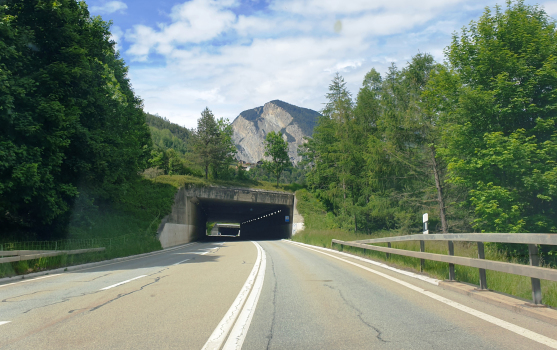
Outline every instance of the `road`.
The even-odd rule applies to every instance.
[[[557,327],[442,288],[427,282],[350,257],[285,241],[264,241],[260,242],[231,242],[195,243],[128,260],[36,279],[0,284],[0,349],[10,349],[307,349],[534,349],[557,348]]]

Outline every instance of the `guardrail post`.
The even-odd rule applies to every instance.
[[[487,290],[486,270],[481,268],[479,269],[480,283],[480,290]],[[478,258],[481,259],[485,259],[485,254],[484,243],[482,242],[477,242],[478,252]]]
[[[420,240],[420,252],[425,252],[425,242],[422,240]],[[424,265],[425,261],[424,259],[420,259],[420,272],[423,272],[424,270]]]
[[[455,268],[454,264],[450,263],[449,264],[449,279],[450,281],[454,281],[455,279]],[[453,241],[448,241],[449,254],[450,256],[454,256],[454,246]]]
[[[540,279],[536,278],[531,278],[532,290],[532,295],[533,301],[535,305],[542,305],[542,299],[541,286]],[[530,265],[533,266],[539,266],[539,256],[538,249],[537,245],[533,244],[528,244],[529,255]]]
[[[390,257],[390,253],[386,253],[386,258],[389,259]],[[389,242],[387,244],[389,249],[390,247],[391,249],[391,242]]]

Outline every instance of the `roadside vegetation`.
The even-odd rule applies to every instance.
[[[454,34],[445,51],[445,61],[439,64],[429,53],[417,53],[403,68],[392,64],[384,75],[372,68],[363,78],[362,86],[355,99],[338,73],[330,83],[325,106],[312,136],[302,150],[307,190],[320,202],[327,214],[324,218],[327,228],[376,235],[381,232],[408,234],[421,232],[423,214],[428,212],[430,233],[487,232],[516,233],[557,233],[557,133],[556,128],[557,44],[556,23],[541,7],[528,5],[519,0],[507,2],[506,7],[487,8],[480,18]],[[498,250],[522,262],[528,258],[526,245],[495,244]],[[557,258],[557,247],[541,246],[546,263]]]
[[[305,229],[293,235],[292,240],[313,245],[339,250],[385,263],[392,266],[419,273],[420,269],[420,259],[391,254],[388,260],[385,253],[351,247],[331,246],[332,239],[350,241],[403,235],[408,234],[397,230],[387,230],[377,231],[372,234],[350,231],[338,227],[333,216],[319,200],[305,189],[301,189],[295,193],[298,201],[297,209],[304,218]],[[487,281],[489,289],[522,298],[531,301],[531,278],[487,270]],[[528,262],[511,255],[504,250],[499,249],[495,244],[486,244],[485,255],[488,260],[527,264]],[[424,273],[438,279],[448,279],[448,263],[437,262],[425,260]],[[456,265],[455,268],[457,281],[479,285],[479,269]],[[557,282],[541,280],[542,287],[543,303],[553,307],[557,307]],[[456,256],[477,258],[477,247],[476,243],[454,242]],[[425,252],[448,255],[448,247],[446,242],[426,242]],[[416,251],[420,250],[419,242],[392,242],[392,248]],[[542,267],[557,267],[555,260],[542,261]],[[380,246],[388,246],[385,244],[376,244]]]

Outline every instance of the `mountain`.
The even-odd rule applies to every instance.
[[[314,126],[315,126],[320,115],[318,112],[305,108],[298,107],[279,100],[274,100],[267,103],[263,106],[247,110],[241,113],[232,123],[233,133],[233,140],[238,150],[237,159],[250,163],[254,163],[260,160],[264,157],[264,143],[266,134],[272,131],[283,133],[285,139],[288,143],[289,149],[288,153],[294,164],[301,160],[297,153],[298,146],[304,142],[303,137],[312,135]]]

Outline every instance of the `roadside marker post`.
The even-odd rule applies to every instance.
[[[429,234],[428,227],[428,213],[424,213],[426,214],[423,214],[423,234]],[[425,252],[425,241],[421,240],[420,243],[420,252]],[[424,259],[420,259],[420,272],[422,272],[424,271],[424,267],[425,261]]]

